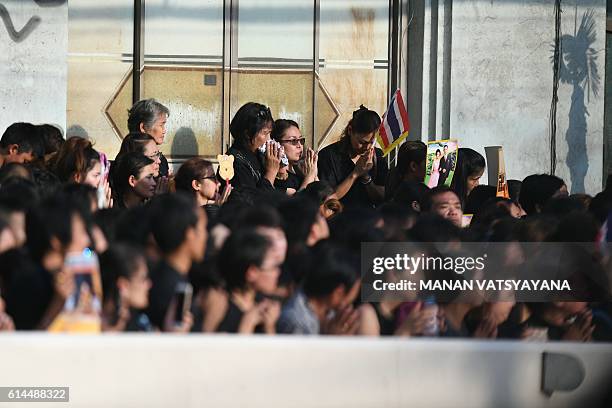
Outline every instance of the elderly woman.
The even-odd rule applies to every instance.
[[[128,124],[128,128],[130,132],[139,132],[149,134],[155,141],[158,146],[163,144],[167,130],[166,125],[169,115],[169,109],[154,99],[147,99],[136,102],[129,111]],[[166,177],[169,175],[169,168],[168,161],[160,151],[159,156],[160,165],[159,166],[159,176]]]

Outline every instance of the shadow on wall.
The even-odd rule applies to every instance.
[[[561,38],[560,79],[562,83],[571,84],[573,88],[569,117],[569,126],[566,133],[566,139],[568,147],[568,153],[566,158],[567,166],[569,167],[572,193],[581,193],[585,191],[584,183],[588,168],[588,160],[586,140],[587,130],[587,123],[586,118],[589,114],[586,106],[590,101],[592,94],[595,99],[599,95],[601,79],[596,64],[599,52],[592,47],[596,40],[594,10],[588,10],[583,16],[579,27],[573,36],[565,33]]]
[[[177,131],[173,139],[171,150],[171,156],[184,158],[198,156],[198,147],[195,134],[191,128],[187,127],[180,127]]]
[[[75,124],[69,127],[66,131],[66,139],[68,139],[75,136],[90,140],[89,134],[88,133],[85,128],[84,129],[81,125]]]

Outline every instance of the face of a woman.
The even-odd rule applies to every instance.
[[[71,252],[80,253],[84,250],[90,246],[91,241],[84,222],[81,216],[77,214],[73,214],[72,219],[71,232],[72,238],[70,242],[67,247],[67,252]]]
[[[272,122],[271,122],[265,126],[256,134],[251,143],[251,150],[254,151],[264,144],[268,141],[270,140],[270,136],[272,129]]]
[[[479,171],[468,176],[467,183],[466,182],[467,188],[467,194],[469,194],[475,187],[479,185],[479,181],[482,176],[484,172],[484,168],[483,168],[479,170]]]
[[[442,156],[441,155],[440,151],[436,151],[436,159],[438,159]]]
[[[302,136],[300,130],[294,126],[290,126],[285,132],[280,141],[284,149],[284,151],[289,161],[295,163],[301,158],[303,151]]]
[[[278,258],[275,254],[273,248],[270,248],[266,253],[265,257],[261,266],[258,270],[252,283],[255,290],[266,294],[273,293],[277,287],[278,279],[280,275],[280,266]]]
[[[158,145],[163,144],[167,130],[166,125],[168,119],[168,115],[162,112],[157,118],[154,124],[151,128],[145,128],[144,131],[153,137],[153,138]]]
[[[144,155],[154,161],[153,165],[154,169],[154,173],[155,177],[159,177],[159,169],[161,161],[160,154],[161,154],[158,146],[156,142],[152,140],[149,141],[144,144]]]
[[[375,139],[375,131],[367,134],[361,134],[350,131],[350,139],[353,150],[358,154],[362,154],[369,150],[373,146]]]
[[[138,179],[133,187],[134,190],[137,195],[143,198],[150,198],[154,195],[155,191],[156,183],[154,173],[154,168],[155,164],[154,163],[144,167],[141,171]]]
[[[200,184],[200,189],[198,192],[200,196],[208,200],[214,200],[218,194],[220,183],[217,179],[212,171],[206,174],[206,176],[199,180]]]
[[[151,282],[148,276],[148,269],[146,263],[142,257],[139,257],[137,269],[129,279],[128,292],[127,296],[131,307],[138,309],[145,309],[148,305],[148,294],[151,287]]]
[[[83,184],[86,184],[96,188],[99,186],[101,178],[101,163],[99,162],[95,162],[95,163],[91,170],[88,171],[83,181]]]

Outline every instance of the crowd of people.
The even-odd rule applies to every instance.
[[[340,139],[317,152],[308,147],[297,123],[288,119],[274,119],[269,108],[259,103],[247,103],[236,112],[229,125],[233,143],[226,153],[233,156],[233,177],[216,170],[212,162],[199,157],[188,159],[174,173],[159,148],[164,142],[169,109],[150,98],[137,103],[129,110],[128,133],[112,162],[88,140],[77,136],[65,140],[60,130],[52,126],[15,123],[7,128],[0,139],[0,331],[27,330],[69,331],[214,332],[241,333],[505,338],[536,340],[612,341],[612,309],[609,302],[580,299],[530,303],[511,301],[470,303],[427,300],[363,302],[361,298],[361,242],[605,242],[608,215],[612,209],[612,184],[595,196],[569,193],[563,180],[553,175],[537,174],[509,182],[510,198],[496,197],[496,188],[478,184],[486,166],[485,159],[475,150],[460,147],[451,187],[426,187],[426,145],[419,141],[404,141],[391,168],[374,141],[382,120],[377,113],[362,106],[354,112]],[[465,226],[463,214],[474,214],[469,226]]]

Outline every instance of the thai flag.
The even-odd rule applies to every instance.
[[[408,136],[410,127],[408,116],[400,90],[398,89],[395,93],[386,112],[383,116],[377,139],[380,146],[383,151],[384,155],[386,155],[397,146]]]

